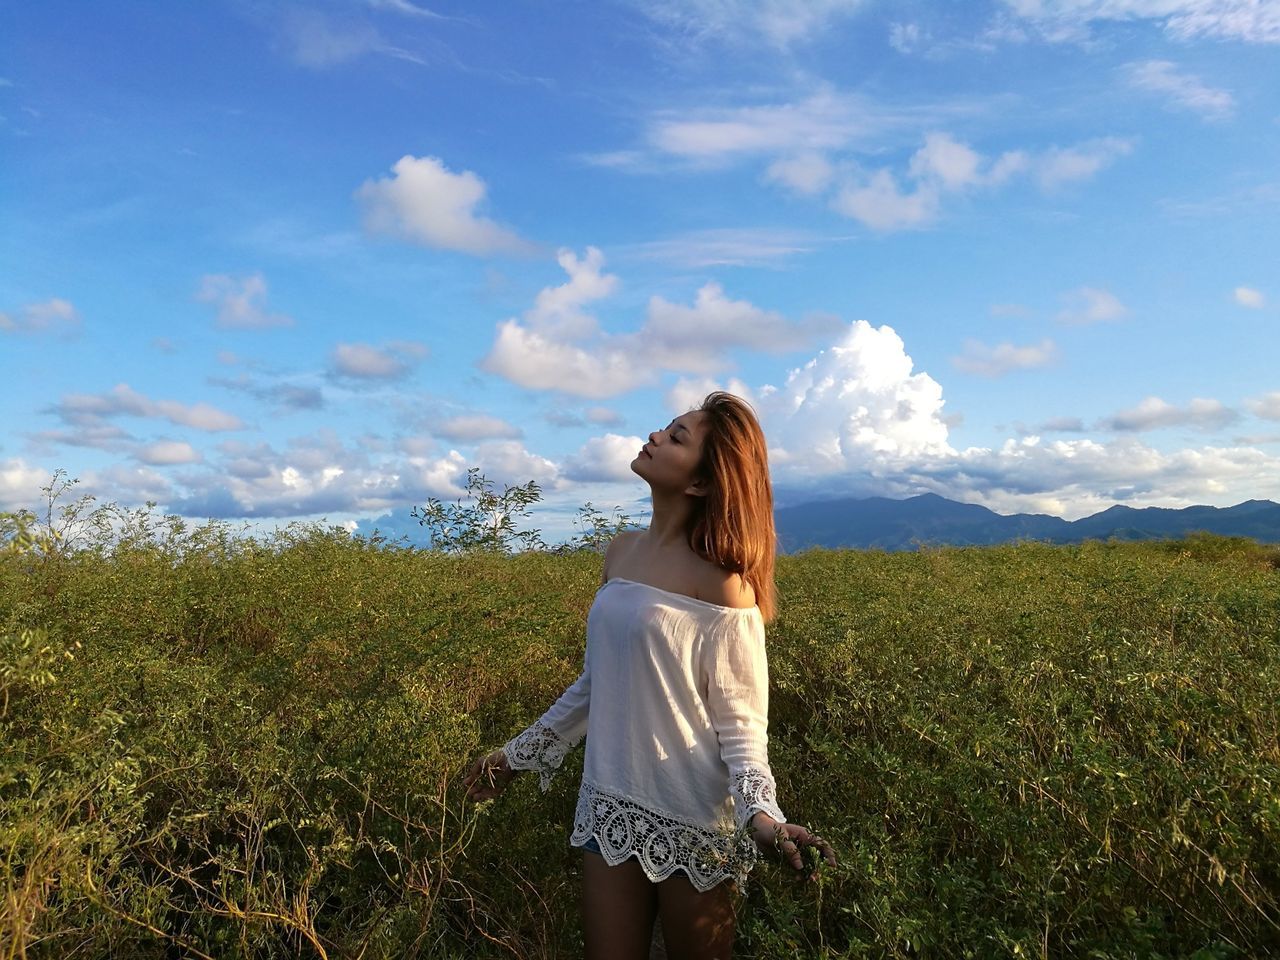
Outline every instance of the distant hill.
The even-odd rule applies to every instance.
[[[1063,544],[1114,537],[1129,540],[1175,538],[1199,530],[1225,535],[1250,537],[1262,542],[1280,543],[1280,504],[1267,500],[1250,500],[1228,508],[1196,506],[1181,509],[1113,507],[1075,522],[1044,514],[1001,515],[979,505],[956,502],[932,493],[901,500],[879,497],[813,502],[774,510],[780,552],[790,554],[811,547],[912,550],[922,544],[989,545],[1029,538]],[[361,534],[376,528],[392,542],[404,536],[405,544],[427,549],[430,545],[425,529],[410,516],[408,507],[398,514],[389,513],[360,525]]]
[[[1077,543],[1087,539],[1116,538],[1130,540],[1175,538],[1194,531],[1249,537],[1264,542],[1280,542],[1280,504],[1267,500],[1251,500],[1226,508],[1195,506],[1180,509],[1115,507],[1075,521],[1042,514],[1001,515],[979,505],[957,503],[932,493],[901,500],[877,497],[814,502],[774,510],[780,551],[788,554],[811,547],[911,550],[922,544],[987,545],[1032,538],[1057,543]]]

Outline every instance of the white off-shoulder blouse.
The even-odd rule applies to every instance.
[[[635,853],[647,876],[656,883],[681,868],[701,892],[729,877],[743,883],[759,856],[747,825],[758,810],[783,823],[767,752],[768,679],[764,621],[758,606],[735,609],[615,576],[599,589],[589,615],[583,673],[537,721],[502,746],[512,769],[537,770],[545,793],[567,753],[586,736],[583,772],[570,843],[580,847],[594,837],[607,864],[616,865]]]

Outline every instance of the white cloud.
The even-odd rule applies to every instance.
[[[1005,4],[1018,16],[1034,25],[1044,38],[1050,40],[1078,40],[1087,37],[1087,27],[1095,21],[1153,20],[1160,23],[1170,36],[1182,40],[1211,37],[1261,43],[1280,43],[1280,6],[1269,0],[1005,0]]]
[[[959,142],[946,133],[932,132],[925,135],[925,144],[912,157],[907,171],[913,178],[937,180],[945,189],[955,190],[977,183],[979,179],[979,168],[982,162],[981,156],[965,144]]]
[[[837,20],[854,14],[865,5],[864,0],[644,0],[635,4],[639,11],[666,28],[674,40],[697,44],[707,40],[737,43],[763,41],[777,48],[785,48],[811,39]]]
[[[654,114],[647,133],[654,152],[706,167],[759,157],[771,158],[763,174],[765,181],[779,184],[800,195],[818,197],[835,187],[832,208],[875,229],[899,229],[927,224],[937,217],[940,195],[971,188],[1000,186],[1020,176],[1030,176],[1046,193],[1093,176],[1135,148],[1134,138],[1101,137],[1066,146],[1050,146],[1040,150],[1009,149],[989,158],[947,132],[928,128],[985,108],[970,102],[915,107],[886,108],[863,97],[824,89],[805,99],[786,103],[712,108]],[[863,172],[848,154],[882,153],[886,145],[924,127],[923,140],[899,175],[889,168]],[[644,152],[630,151],[615,164],[638,170],[659,169]],[[897,185],[900,177],[907,181],[905,188]]]
[[[79,427],[99,427],[105,419],[123,416],[162,419],[178,425],[211,432],[238,430],[244,428],[243,422],[237,417],[205,403],[186,404],[170,400],[154,400],[135,391],[125,383],[120,383],[105,394],[68,394],[46,411],[55,414],[67,424]]]
[[[833,198],[831,205],[834,210],[875,230],[889,231],[927,225],[937,217],[939,203],[938,190],[930,184],[919,184],[913,192],[903,193],[890,170],[882,169],[875,172],[866,181],[846,183]]]
[[[814,335],[831,330],[832,322],[819,317],[806,324],[792,325],[779,313],[761,309],[746,301],[729,299],[718,283],[709,282],[699,289],[691,306],[673,303],[659,296],[650,297],[646,322],[636,336],[642,355],[668,369],[700,373],[708,373],[725,366],[724,351],[736,347],[771,353],[782,353],[802,348]]]
[[[1274,391],[1246,401],[1246,405],[1254,415],[1265,419],[1280,420],[1280,391]]]
[[[14,315],[0,311],[0,333],[35,334],[54,334],[71,335],[79,332],[81,324],[79,313],[70,302],[59,298],[53,298],[46,301],[25,305]]]
[[[1037,154],[1022,150],[1005,151],[992,161],[946,132],[927,132],[924,144],[911,156],[904,175],[912,186],[904,189],[890,170],[884,167],[870,174],[847,175],[830,203],[835,210],[876,230],[896,230],[928,225],[938,217],[945,194],[1003,185],[1017,175],[1030,174],[1046,192],[1068,181],[1088,178],[1106,166],[1111,160],[1132,148],[1131,141],[1114,138],[1087,141],[1068,148],[1053,147]]]
[[[1063,308],[1057,315],[1058,322],[1068,324],[1086,324],[1118,320],[1131,313],[1115,295],[1104,289],[1086,287],[1082,287],[1062,295]]]
[[[1154,506],[1176,508],[1201,503],[1225,506],[1253,497],[1280,497],[1280,459],[1248,447],[1209,447],[1161,451],[1126,436],[1103,444],[1086,438],[1043,443],[1035,436],[1018,441],[1009,440],[998,448],[968,448],[953,459],[923,465],[916,473],[916,491],[921,484],[951,498],[979,503],[999,512],[1044,512],[1075,519],[1123,502],[1133,507]]]
[[[519,441],[507,440],[496,440],[478,444],[474,450],[474,458],[483,465],[486,478],[500,477],[510,482],[536,480],[541,486],[554,488],[560,484],[560,472],[556,462],[528,450]]]
[[[382,348],[362,343],[339,343],[330,356],[330,376],[363,380],[392,380],[404,377],[411,371],[414,363],[426,356],[428,352],[424,345],[413,341],[393,341]]]
[[[563,459],[560,466],[563,476],[568,480],[583,483],[625,483],[637,479],[629,465],[645,442],[645,438],[608,432],[602,436],[590,438],[575,451]]]
[[[15,512],[21,509],[35,510],[43,497],[41,487],[49,484],[53,472],[39,468],[20,458],[11,458],[0,462],[0,511]]]
[[[962,354],[952,358],[952,363],[962,371],[984,377],[995,378],[1017,369],[1028,369],[1044,366],[1057,359],[1058,349],[1051,339],[1046,338],[1038,344],[1019,346],[1006,342],[990,346],[973,339],[965,340]]]
[[[527,388],[556,391],[597,399],[615,396],[655,382],[663,371],[707,373],[729,365],[724,353],[735,346],[775,353],[794,349],[832,328],[832,319],[819,315],[794,325],[779,314],[728,298],[718,283],[704,284],[689,307],[655,296],[650,299],[645,322],[637,332],[603,335],[593,323],[563,324],[561,310],[550,310],[548,304],[579,303],[581,298],[568,296],[585,264],[562,253],[561,265],[572,278],[569,285],[545,289],[523,320],[511,319],[498,323],[495,342],[478,367]],[[588,255],[589,277],[598,279],[604,259],[597,252]],[[604,288],[593,279],[585,287],[596,292]]]
[[[1235,100],[1228,91],[1209,87],[1198,76],[1179,72],[1177,64],[1166,60],[1148,60],[1128,64],[1123,69],[1123,74],[1131,85],[1138,89],[1166,96],[1173,105],[1195,112],[1206,119],[1217,120],[1231,116],[1235,108]]]
[[[459,251],[479,256],[497,253],[525,253],[532,247],[507,228],[477,214],[477,207],[484,201],[487,187],[471,170],[452,174],[438,158],[406,155],[393,165],[394,176],[364,182],[354,195],[364,208],[364,226],[369,232],[395,235],[432,247]]]
[[[648,132],[649,141],[658,151],[688,160],[708,162],[761,154],[790,156],[821,152],[859,142],[871,143],[876,136],[919,122],[918,112],[895,112],[877,106],[862,97],[822,90],[803,100],[790,103],[701,109],[690,115],[668,112],[656,115]]]
[[[926,373],[912,373],[912,362],[900,337],[888,325],[875,328],[861,319],[849,325],[843,338],[802,366],[791,370],[781,388],[766,384],[757,391],[759,413],[772,426],[770,458],[788,477],[812,471],[818,475],[840,471],[869,469],[881,460],[948,454],[947,428],[942,419],[942,387]]]
[[[667,409],[678,416],[698,406],[709,393],[719,390],[725,390],[741,397],[754,406],[757,401],[754,391],[748,384],[736,378],[732,378],[723,383],[712,377],[680,377],[666,392],[664,398]],[[665,424],[656,425],[656,429],[661,429]]]
[[[580,260],[570,249],[560,249],[556,260],[569,276],[569,280],[560,286],[544,288],[538,294],[533,307],[524,316],[530,327],[550,336],[574,339],[589,336],[599,331],[594,318],[582,312],[582,305],[609,297],[617,289],[617,276],[602,273],[604,259],[600,249],[588,246],[585,258]]]
[[[590,349],[554,339],[524,326],[516,318],[498,323],[496,339],[489,352],[478,364],[481,369],[527,388],[542,390],[557,390],[577,396],[598,399],[619,395],[641,386],[653,384],[661,371],[654,367],[645,365],[641,357],[633,355],[622,338],[611,338]]]
[[[269,313],[266,309],[267,284],[261,272],[238,280],[228,275],[205,275],[196,294],[196,300],[217,305],[216,325],[221,328],[259,329],[277,326],[292,326],[295,320],[286,315]]]
[[[815,195],[823,192],[832,181],[834,176],[834,167],[822,153],[809,152],[778,160],[771,164],[766,173],[766,179],[780,183],[803,195]]]
[[[1247,308],[1260,309],[1265,306],[1265,296],[1258,290],[1252,288],[1240,286],[1233,291],[1233,296],[1236,303]]]
[[[1206,430],[1214,430],[1235,422],[1240,415],[1217,400],[1201,398],[1193,398],[1186,407],[1178,407],[1153,396],[1146,398],[1133,408],[1121,411],[1103,420],[1099,425],[1103,429],[1130,432],[1144,431],[1177,426],[1189,426]]]
[[[1051,148],[1039,157],[1035,165],[1035,174],[1042,188],[1046,190],[1052,190],[1063,184],[1090,178],[1118,158],[1131,152],[1135,143],[1132,139],[1104,137],[1066,148]]]
[[[139,448],[134,453],[135,458],[143,463],[154,466],[188,464],[201,462],[204,458],[189,443],[181,441],[158,441]]]

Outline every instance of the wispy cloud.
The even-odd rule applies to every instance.
[[[735,43],[764,43],[775,48],[786,49],[804,42],[821,33],[835,21],[855,14],[866,5],[865,0],[635,0],[634,4],[639,11],[663,28],[668,43],[698,45],[709,41]]]
[[[1265,419],[1280,420],[1280,391],[1274,391],[1245,401],[1247,408],[1255,415]]]
[[[1080,325],[1119,320],[1129,315],[1130,311],[1114,294],[1104,289],[1084,286],[1063,294],[1061,298],[1063,305],[1056,318],[1059,323],[1075,325]]]
[[[160,419],[178,425],[211,432],[239,430],[245,426],[238,417],[205,403],[186,404],[171,400],[154,400],[134,390],[125,383],[121,383],[103,394],[66,394],[61,400],[44,411],[55,415],[68,424],[79,427],[98,427],[106,420],[125,416]]]
[[[999,187],[1024,174],[1033,177],[1045,191],[1052,191],[1063,183],[1092,177],[1117,157],[1131,150],[1131,141],[1114,138],[1088,141],[1069,147],[1052,147],[1044,151],[1010,150],[990,159],[945,132],[930,132],[906,165],[903,186],[891,168],[846,173],[831,201],[831,208],[876,230],[889,231],[930,225],[938,217],[945,195]]]
[[[805,231],[779,228],[712,228],[665,239],[644,242],[618,248],[619,255],[624,258],[660,261],[687,268],[702,268],[714,266],[770,266],[802,253],[806,253],[841,238],[825,238]]]
[[[1162,95],[1175,107],[1191,111],[1208,120],[1222,120],[1231,116],[1235,109],[1235,100],[1228,91],[1207,86],[1198,76],[1181,72],[1176,64],[1167,60],[1148,60],[1127,64],[1121,71],[1124,78],[1137,89]]]
[[[415,364],[429,353],[425,345],[411,341],[394,341],[381,347],[363,343],[339,343],[330,356],[330,374],[331,378],[359,381],[387,381],[401,379],[411,372]]]
[[[1160,24],[1168,35],[1179,40],[1189,40],[1203,37],[1238,40],[1255,43],[1280,43],[1280,6],[1269,0],[1127,0],[1004,0],[1005,5],[1024,23],[1034,27],[1041,37],[1048,40],[1079,41],[1088,37],[1088,27],[1096,22],[1147,20]]]
[[[294,63],[313,69],[324,69],[347,63],[371,54],[385,55],[423,65],[427,62],[413,52],[394,45],[385,39],[376,27],[364,20],[352,17],[335,18],[313,9],[296,8],[285,13],[279,23]]]
[[[1137,432],[1179,426],[1189,426],[1204,430],[1215,430],[1235,422],[1239,417],[1238,413],[1215,399],[1194,398],[1186,406],[1180,407],[1166,402],[1159,397],[1151,396],[1146,398],[1135,407],[1118,412],[1099,422],[1099,428],[1125,432]]]
[[[205,275],[195,296],[198,301],[215,305],[217,312],[216,325],[221,328],[256,329],[295,325],[293,318],[284,314],[271,313],[266,309],[267,283],[261,272],[238,279],[228,275]]]
[[[212,376],[206,379],[210,384],[246,394],[274,406],[279,411],[320,410],[326,405],[323,390],[315,386],[285,382],[263,383],[246,373],[242,373],[233,378]],[[221,362],[235,362],[234,356],[220,357]]]
[[[132,456],[140,462],[154,466],[166,466],[198,463],[203,460],[203,456],[185,441],[161,440],[138,447]]]
[[[69,337],[79,334],[81,327],[81,319],[77,309],[68,301],[57,297],[46,301],[25,305],[13,314],[0,312],[0,333],[33,335],[46,334]]]
[[[1034,173],[1043,189],[1051,190],[1063,184],[1090,178],[1117,159],[1132,152],[1135,142],[1132,138],[1103,137],[1065,148],[1052,147],[1040,157]]]
[[[1036,344],[1021,346],[1006,342],[991,346],[974,339],[965,340],[962,354],[951,358],[953,365],[961,371],[989,378],[997,378],[1016,370],[1042,367],[1055,361],[1058,356],[1058,348],[1051,339],[1047,338]]]
[[[450,18],[421,6],[413,3],[408,0],[365,0],[371,8],[386,10],[419,18],[437,20],[445,20]]]
[[[1266,304],[1266,298],[1262,292],[1254,288],[1239,286],[1233,290],[1233,299],[1238,305],[1253,309],[1262,309]]]

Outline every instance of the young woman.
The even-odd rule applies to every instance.
[[[749,405],[719,390],[654,434],[630,465],[651,487],[653,510],[648,530],[621,532],[608,547],[600,589],[589,616],[583,673],[542,717],[503,747],[473,762],[465,777],[470,799],[497,797],[519,770],[538,770],[544,793],[568,751],[586,736],[583,776],[570,843],[584,849],[583,921],[587,960],[647,959],[656,918],[672,958],[729,958],[732,949],[736,895],[760,852],[806,876],[802,847],[815,846],[829,865],[837,862],[831,845],[801,825],[787,822],[777,803],[767,752],[768,679],[764,626],[774,618],[777,603],[774,576],[776,544],[765,438]]]

